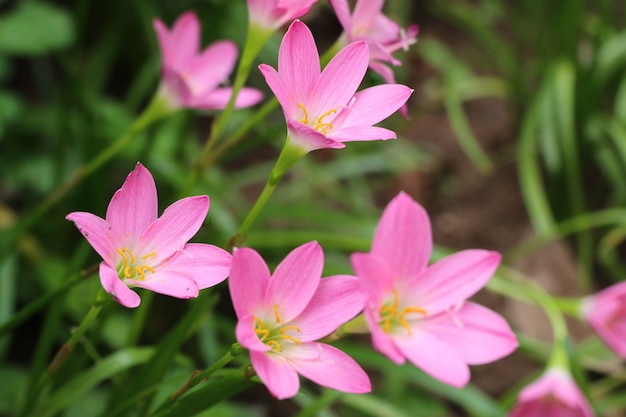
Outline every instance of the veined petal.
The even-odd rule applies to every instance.
[[[235,331],[237,341],[245,348],[251,351],[266,352],[272,348],[261,341],[255,331],[255,327],[256,317],[250,315],[239,318],[236,326]]]
[[[122,186],[113,196],[107,208],[106,219],[110,225],[117,241],[122,242],[127,246],[133,247],[144,231],[157,219],[158,212],[157,189],[151,173],[139,162],[135,168],[127,177]]]
[[[138,294],[133,291],[119,279],[117,273],[114,269],[104,262],[102,262],[99,267],[99,274],[101,283],[104,289],[121,305],[128,308],[136,308],[140,303],[140,298]]]
[[[429,260],[432,249],[432,233],[429,219],[425,210],[406,193],[401,192],[387,205],[377,226],[373,240],[371,252],[383,259],[392,269],[392,274],[399,280],[405,280],[424,270]]]
[[[360,91],[355,94],[353,103],[351,103],[349,116],[341,127],[346,128],[356,126],[371,126],[385,119],[403,106],[411,95],[413,90],[406,86],[399,84],[384,84],[371,87]]]
[[[303,311],[313,296],[319,286],[323,267],[324,257],[322,249],[318,243],[314,241],[301,245],[290,252],[276,268],[269,282],[265,296],[265,306],[268,311],[277,310],[282,322],[286,323],[291,321]]]
[[[144,280],[131,280],[135,286],[147,289],[160,294],[182,299],[188,299],[197,297],[199,293],[198,286],[192,277],[181,271],[161,271],[158,269],[153,273],[147,273]]]
[[[411,336],[396,336],[394,339],[395,344],[405,357],[417,367],[433,377],[447,384],[457,387],[462,387],[468,383],[470,376],[469,368],[457,350],[431,333],[423,330],[419,328],[413,327]]]
[[[372,304],[378,305],[387,294],[393,290],[394,286],[395,276],[390,268],[389,264],[383,259],[374,254],[368,253],[353,253],[350,258],[353,269],[361,281],[363,287],[367,293]]]
[[[298,109],[296,99],[292,91],[288,89],[280,75],[274,68],[266,64],[261,64],[258,68],[264,77],[267,84],[278,100],[283,110],[286,120],[291,119],[296,117],[296,110]]]
[[[365,126],[354,126],[345,128],[342,126],[338,131],[332,133],[332,139],[342,142],[360,141],[383,140],[396,139],[396,133],[390,130],[381,127]]]
[[[356,3],[353,14],[353,21],[355,27],[360,27],[371,28],[374,24],[376,18],[381,14],[384,0],[358,0]]]
[[[194,12],[188,11],[179,17],[174,24],[171,33],[171,44],[176,46],[172,48],[173,56],[173,63],[178,70],[183,69],[195,55],[199,51],[200,35],[200,26],[198,18]]]
[[[256,314],[258,309],[263,308],[265,295],[270,279],[270,272],[265,262],[257,252],[249,248],[241,248],[234,251],[232,259],[229,282],[229,288],[233,305],[238,318]]]
[[[352,23],[352,19],[350,13],[349,5],[347,0],[328,0],[331,6],[335,12],[336,16],[344,30],[347,34],[351,34]]]
[[[294,145],[301,147],[304,151],[309,152],[314,150],[327,148],[338,149],[345,147],[343,143],[336,141],[325,136],[306,125],[294,120],[287,120],[287,123],[290,139]]]
[[[193,278],[197,284],[199,289],[207,288],[215,285],[226,279],[230,271],[231,259],[232,257],[230,253],[214,245],[197,243],[186,244],[186,245],[179,251],[159,265],[159,272],[180,271]]]
[[[300,21],[296,19],[290,26],[283,39],[279,50],[278,63],[278,72],[286,88],[296,100],[300,100],[304,104],[320,74],[320,64],[318,51],[312,34],[308,27]]]
[[[207,47],[200,55],[192,60],[184,72],[193,91],[198,95],[214,89],[222,82],[227,79],[234,68],[238,53],[236,44],[233,41],[224,40],[215,42]]]
[[[486,284],[497,268],[502,257],[498,252],[474,249],[459,252],[449,256],[435,263],[414,277],[407,284],[405,298],[407,305],[417,305],[426,310],[430,316],[452,307],[472,296]]]
[[[205,219],[209,209],[209,196],[195,196],[181,199],[175,202],[164,211],[161,217],[154,221],[147,229],[140,238],[136,248],[138,252],[145,253],[154,253],[150,260],[156,265],[184,247],[184,246],[198,231]]]
[[[365,393],[371,391],[371,386],[369,378],[363,369],[349,356],[343,352],[329,345],[321,343],[307,343],[297,347],[300,349],[314,349],[321,352],[320,358],[313,360],[293,360],[292,364],[296,371],[303,376],[320,385],[340,391],[352,393]]]
[[[254,351],[250,351],[250,358],[254,369],[261,380],[268,389],[272,395],[279,399],[283,399],[290,398],[296,395],[299,390],[299,380],[297,372],[287,360],[277,355]]]
[[[109,265],[114,266],[114,259],[116,254],[114,242],[112,242],[111,227],[105,220],[91,213],[85,212],[74,212],[66,216],[67,220],[74,222],[80,232],[94,249]]]
[[[221,87],[212,90],[203,95],[191,97],[188,101],[187,106],[189,107],[201,109],[224,109],[229,101],[233,90],[229,87]],[[252,106],[258,103],[263,98],[263,94],[259,90],[244,87],[240,91],[235,101],[235,108],[243,108]]]
[[[372,344],[375,349],[396,364],[401,365],[405,363],[405,356],[399,351],[390,335],[389,335],[382,330],[377,323],[370,309],[366,308],[364,312],[365,317],[372,336]]]
[[[317,290],[303,312],[289,323],[301,329],[298,335],[299,341],[306,342],[317,340],[328,335],[359,313],[364,308],[365,294],[356,276],[338,275],[322,279]]]

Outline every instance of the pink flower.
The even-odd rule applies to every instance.
[[[368,377],[355,361],[339,350],[329,345],[315,341],[331,333],[362,310],[364,298],[358,279],[350,276],[335,276],[321,279],[323,264],[323,252],[317,242],[310,242],[295,249],[279,264],[271,277],[266,264],[257,252],[247,248],[237,249],[234,253],[229,282],[231,296],[237,317],[236,336],[239,343],[250,351],[251,362],[257,374],[273,395],[280,399],[293,397],[299,390],[298,373],[318,384],[341,391],[356,393],[369,392],[371,388]]]
[[[290,27],[284,37],[280,47],[278,61],[278,71],[264,63],[259,67],[269,86],[276,96],[282,107],[286,119],[291,141],[305,152],[322,148],[341,148],[345,146],[342,142],[361,140],[391,139],[396,137],[395,132],[382,128],[373,126],[393,113],[403,105],[413,91],[404,85],[380,85],[355,93],[367,70],[369,56],[367,44],[362,41],[352,43],[339,52],[321,73],[318,53],[312,34],[306,25],[296,20]]]
[[[586,298],[583,303],[582,314],[592,327],[608,346],[614,350],[621,357],[626,358],[626,281],[613,285],[597,293]]]
[[[256,24],[265,29],[273,31],[277,29],[286,23],[304,15],[309,11],[312,5],[317,0],[247,0],[249,19],[250,23]]]
[[[135,169],[130,173],[122,186],[113,196],[109,204],[105,220],[89,212],[72,212],[66,218],[74,223],[103,260],[99,268],[100,279],[103,287],[123,306],[133,308],[140,304],[140,297],[128,287],[139,287],[177,298],[192,298],[198,295],[199,290],[212,286],[222,281],[228,276],[231,254],[211,244],[186,243],[201,227],[209,208],[209,196],[198,196],[181,199],[167,208],[161,217],[157,218],[158,205],[156,189],[152,174],[139,162]]]
[[[411,44],[415,43],[418,32],[418,25],[411,25],[406,32],[400,28],[398,24],[382,14],[384,0],[357,0],[354,10],[351,16],[348,0],[329,0],[345,32],[346,42],[361,40],[366,41],[370,49],[370,68],[381,75],[386,82],[395,83],[393,72],[386,64],[387,63],[397,66],[402,64],[391,54],[401,48],[406,50]]]
[[[526,387],[520,392],[517,403],[507,416],[512,417],[593,417],[594,415],[586,399],[571,377],[569,373],[563,370],[557,368],[553,368],[546,371],[543,376]]]
[[[498,266],[501,257],[498,253],[484,250],[466,250],[447,257],[430,266],[427,265],[432,249],[431,229],[427,214],[422,207],[404,193],[400,193],[385,209],[377,227],[370,253],[353,253],[351,261],[369,296],[364,313],[371,332],[374,347],[396,364],[403,364],[406,359],[432,376],[448,384],[458,387],[465,385],[470,377],[468,365],[482,364],[494,361],[512,352],[517,346],[516,338],[503,318],[491,310],[466,300],[486,284]]]
[[[197,16],[192,12],[187,12],[178,18],[170,32],[160,19],[154,19],[154,27],[157,34],[162,56],[162,73],[160,89],[170,105],[175,108],[222,109],[226,107],[232,93],[232,88],[219,87],[227,78],[234,68],[237,57],[237,48],[234,42],[226,40],[215,42],[199,53],[200,33],[200,26]],[[262,95],[259,91],[249,88],[243,88],[238,95],[234,105],[240,108],[254,105],[261,100]]]

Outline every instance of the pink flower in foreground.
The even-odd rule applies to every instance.
[[[352,358],[332,346],[315,341],[330,334],[362,310],[364,298],[358,279],[350,276],[335,276],[321,279],[323,264],[323,252],[317,242],[310,242],[295,249],[279,264],[271,277],[266,264],[257,252],[247,248],[237,249],[234,253],[229,282],[231,297],[238,320],[236,335],[238,342],[250,351],[251,362],[257,374],[273,395],[280,399],[293,397],[299,390],[298,373],[320,385],[346,392],[357,393],[369,392],[371,388],[367,375]]]
[[[372,87],[355,93],[367,70],[369,56],[367,44],[362,41],[352,43],[339,52],[321,73],[318,53],[312,34],[306,25],[299,21],[295,21],[285,35],[280,47],[278,61],[278,71],[264,63],[259,67],[266,81],[280,103],[286,119],[291,141],[304,152],[322,148],[343,148],[346,141],[389,139],[396,138],[395,132],[382,128],[373,126],[399,109],[407,100],[412,93],[411,89],[403,85],[389,84]]]
[[[382,14],[384,0],[358,0],[351,15],[348,0],[329,0],[345,32],[346,43],[361,40],[367,42],[370,50],[370,68],[381,75],[386,82],[395,83],[393,72],[386,64],[391,64],[395,66],[401,65],[401,62],[393,57],[392,53],[402,48],[406,50],[411,44],[415,43],[418,32],[418,25],[412,25],[405,31],[400,28],[398,24]]]
[[[557,368],[552,368],[547,371],[537,380],[523,389],[520,393],[518,398],[518,402],[509,413],[507,417],[593,417],[594,415],[585,397],[577,386],[568,372]]]
[[[178,18],[170,32],[160,19],[154,19],[154,27],[157,34],[162,56],[162,73],[160,90],[172,108],[222,109],[226,107],[232,93],[232,88],[218,87],[221,83],[225,82],[235,66],[238,52],[234,42],[225,40],[216,42],[207,47],[204,51],[199,52],[201,35],[199,21],[194,12],[187,12]],[[243,88],[238,95],[234,106],[239,108],[251,106],[261,101],[262,95],[259,91],[249,88]]]
[[[249,18],[250,24],[256,24],[265,29],[273,31],[277,29],[286,23],[302,16],[308,12],[316,0],[247,0]]]
[[[464,250],[428,266],[432,246],[431,229],[428,217],[423,208],[404,193],[400,193],[387,206],[378,224],[370,253],[354,253],[351,258],[353,267],[369,296],[364,313],[371,332],[374,347],[395,363],[402,364],[406,359],[432,376],[448,384],[458,387],[465,385],[470,377],[468,365],[488,363],[507,355],[517,347],[517,341],[506,321],[493,311],[465,300],[484,286],[496,269],[501,259],[499,253],[483,250]]]
[[[586,298],[583,303],[582,314],[602,340],[620,356],[626,359],[626,282],[622,282],[611,286],[597,293]]]
[[[124,306],[134,308],[140,304],[140,297],[128,287],[139,287],[177,298],[196,298],[200,289],[212,286],[224,280],[229,272],[231,255],[223,249],[207,244],[186,243],[199,230],[207,214],[209,207],[209,196],[198,196],[181,199],[170,206],[157,218],[158,205],[156,187],[152,176],[146,168],[138,163],[135,169],[129,174],[121,188],[114,194],[109,204],[105,220],[89,212],[72,212],[66,218],[74,223],[103,260],[99,269],[100,280],[105,290]]]

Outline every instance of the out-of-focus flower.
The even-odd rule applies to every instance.
[[[594,415],[585,397],[581,392],[569,373],[558,368],[550,368],[540,378],[523,389],[519,394],[518,402],[508,414],[509,417],[593,417]]]
[[[387,64],[391,64],[395,66],[401,65],[400,61],[394,58],[392,54],[401,48],[405,50],[412,44],[416,42],[416,37],[418,33],[418,25],[411,25],[405,32],[398,24],[382,14],[384,0],[358,0],[351,15],[348,0],[329,0],[345,33],[345,42],[349,43],[358,40],[363,40],[368,44],[370,52],[370,68],[381,75],[386,82],[395,83],[393,72]]]
[[[192,12],[186,12],[177,19],[171,31],[158,19],[154,19],[154,27],[157,34],[162,57],[162,72],[160,88],[160,93],[166,100],[169,106],[175,109],[182,108],[211,109],[225,109],[232,93],[232,88],[218,86],[227,80],[235,65],[237,58],[237,48],[234,42],[226,40],[215,42],[200,52],[200,26],[197,16]],[[249,88],[243,88],[239,93],[234,105],[239,108],[251,106],[259,102],[262,98],[262,94],[257,90]]]
[[[586,298],[582,304],[582,314],[602,340],[621,357],[626,358],[626,282],[622,282],[611,286],[601,291]]]
[[[114,194],[107,209],[106,220],[87,212],[72,212],[66,218],[74,223],[90,244],[103,259],[98,270],[103,288],[124,306],[134,308],[140,304],[140,297],[128,287],[139,287],[177,298],[196,298],[200,289],[212,286],[224,280],[229,274],[231,255],[223,249],[207,244],[187,243],[199,230],[208,212],[209,206],[209,196],[199,196],[184,198],[172,204],[157,218],[158,205],[156,188],[153,177],[145,167],[138,163],[135,169],[129,174],[121,188]]]
[[[354,253],[351,258],[353,267],[369,296],[364,313],[371,332],[374,347],[395,363],[401,364],[408,360],[432,376],[448,384],[458,387],[465,385],[470,377],[468,365],[488,363],[507,355],[517,347],[517,341],[508,324],[501,316],[486,308],[466,300],[486,284],[498,266],[501,258],[498,253],[484,250],[464,250],[428,266],[432,248],[431,227],[428,217],[423,208],[403,192],[388,204],[378,224],[370,253]]]
[[[367,44],[362,41],[351,43],[339,52],[320,74],[320,64],[318,52],[311,32],[305,24],[297,20],[290,26],[284,37],[279,50],[278,71],[264,63],[259,67],[267,82],[281,104],[287,123],[291,142],[303,153],[322,148],[341,148],[345,146],[343,142],[365,140],[390,139],[397,137],[393,131],[373,126],[399,109],[407,100],[412,93],[411,89],[403,85],[392,84],[380,85],[356,92],[367,70],[369,56]]]
[[[265,30],[273,32],[286,23],[302,16],[306,14],[317,0],[247,0],[249,19],[250,25],[257,25]]]
[[[294,396],[299,390],[298,373],[320,385],[351,393],[363,393],[371,390],[369,378],[354,360],[344,353],[329,345],[315,341],[330,334],[342,324],[354,317],[363,307],[364,295],[357,278],[349,276],[335,276],[321,279],[323,264],[323,252],[317,242],[310,242],[295,249],[279,264],[272,276],[264,261],[256,251],[246,248],[236,249],[234,253],[229,282],[231,297],[238,320],[236,335],[238,342],[250,351],[251,362],[259,377],[275,397],[282,399]]]

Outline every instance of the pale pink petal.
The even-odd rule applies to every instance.
[[[395,336],[394,342],[401,353],[414,365],[433,377],[447,384],[457,387],[461,387],[467,384],[471,375],[467,365],[457,350],[431,333],[414,327],[412,330],[412,336]]]
[[[375,61],[370,61],[369,66],[372,70],[380,75],[387,84],[396,84],[396,83],[393,71],[389,66],[383,63]]]
[[[239,318],[235,330],[236,339],[243,347],[252,351],[265,352],[271,350],[271,347],[262,342],[255,331],[255,326],[257,318],[251,315],[249,315]]]
[[[275,354],[250,351],[250,358],[254,369],[261,380],[268,389],[272,395],[279,399],[284,399],[293,397],[298,393],[300,384],[297,372],[287,360]]]
[[[286,86],[281,76],[275,69],[270,66],[262,63],[258,68],[264,77],[267,84],[278,100],[283,110],[286,119],[295,118],[296,110],[298,109],[297,104],[298,99],[294,96],[292,91]]]
[[[420,328],[436,335],[436,337],[454,347],[462,357],[464,361],[471,365],[477,365],[492,362],[512,353],[518,346],[517,339],[504,318],[495,312],[475,303],[467,302],[458,311],[447,313],[441,313],[441,317],[423,320],[420,324]]]
[[[276,268],[269,282],[265,296],[265,306],[268,311],[277,311],[283,323],[289,322],[299,315],[305,308],[318,288],[320,281],[323,267],[324,257],[322,249],[318,243],[314,241],[302,245],[290,252]]]
[[[357,0],[353,13],[353,23],[355,27],[369,27],[373,26],[376,18],[381,14],[384,0]]]
[[[153,19],[153,26],[157,35],[158,42],[162,57],[163,66],[174,68],[174,53],[170,35],[169,31],[162,21],[158,19]]]
[[[287,120],[287,124],[291,142],[301,148],[306,152],[309,152],[314,150],[327,148],[334,149],[339,149],[345,147],[343,143],[336,141],[325,136],[306,125],[294,120]]]
[[[373,240],[371,252],[383,259],[390,265],[392,274],[399,280],[405,280],[424,270],[427,265],[432,249],[432,233],[429,219],[425,210],[406,193],[401,192],[387,205],[377,226]],[[423,284],[420,280],[419,287],[421,292]]]
[[[226,87],[221,87],[212,90],[202,95],[192,97],[187,104],[188,107],[211,110],[209,109],[224,109],[229,101],[232,94],[232,88]],[[260,102],[264,95],[258,90],[251,88],[244,87],[240,91],[235,101],[235,108],[243,108],[252,106]]]
[[[349,356],[343,352],[329,345],[320,343],[309,343],[299,346],[299,349],[313,349],[321,351],[319,359],[307,361],[304,360],[292,361],[293,366],[299,374],[320,385],[340,391],[352,393],[365,393],[371,391],[371,385],[368,376],[360,366]]]
[[[355,126],[371,126],[385,119],[403,106],[411,95],[413,90],[401,84],[385,84],[368,88],[356,93],[353,102],[350,107],[350,115],[341,127],[344,128]]]
[[[135,286],[147,289],[160,294],[182,299],[188,299],[197,297],[199,292],[198,286],[192,277],[188,275],[183,271],[161,271],[158,269],[153,273],[146,272],[144,280],[126,280],[134,283]]]
[[[286,88],[290,93],[294,97],[298,100],[303,100],[301,104],[306,105],[305,101],[308,97],[320,74],[320,67],[318,51],[312,34],[308,27],[300,21],[296,20],[290,26],[284,37],[279,50],[278,63],[278,72]]]
[[[112,240],[110,225],[103,219],[91,213],[85,212],[73,212],[65,216],[67,220],[74,222],[80,232],[94,249],[110,266],[115,267],[114,263],[114,259],[117,254],[115,244]]]
[[[298,327],[302,330],[298,334],[298,339],[303,342],[314,341],[326,336],[354,317],[364,308],[365,294],[357,278],[345,275],[340,275],[322,279],[317,290],[303,312],[289,324]]]
[[[171,44],[176,47],[172,47],[174,65],[177,69],[181,69],[188,64],[191,58],[193,58],[199,49],[200,35],[200,26],[198,18],[194,12],[189,11],[180,16],[175,22],[171,32]]]
[[[354,127],[342,128],[335,132],[332,133],[332,139],[341,142],[361,141],[382,140],[396,139],[396,133],[390,130],[381,127],[363,126],[352,126]]]
[[[419,306],[427,311],[430,316],[453,307],[473,295],[487,283],[499,265],[501,258],[500,253],[484,250],[474,249],[458,252],[443,259],[430,266],[407,283],[405,301],[407,305]]]
[[[266,291],[270,280],[270,272],[265,262],[257,252],[249,248],[241,248],[234,251],[231,263],[230,277],[228,282],[232,301],[237,317],[240,319],[245,316],[257,314],[257,310],[262,309]]]
[[[582,305],[582,314],[602,340],[619,355],[626,358],[626,282],[622,282],[611,286],[585,299]]]
[[[136,308],[141,302],[139,295],[130,289],[119,278],[115,270],[104,262],[102,262],[99,267],[99,274],[101,283],[106,292],[112,295],[115,300],[124,307],[131,308]]]
[[[185,70],[184,75],[187,79],[189,85],[196,95],[200,95],[206,92],[214,89],[229,76],[235,65],[238,53],[236,44],[231,41],[223,40],[215,42],[207,47],[201,54],[193,59]]]
[[[399,351],[390,335],[384,332],[379,326],[369,308],[365,308],[364,313],[365,317],[372,336],[372,344],[375,349],[396,364],[401,365],[405,363],[405,356]]]
[[[367,293],[372,304],[379,305],[387,294],[393,290],[396,276],[394,275],[387,262],[383,259],[374,254],[368,253],[353,253],[350,258],[353,270],[361,281],[364,289]]]
[[[343,28],[345,32],[349,34],[351,31],[352,24],[351,21],[352,19],[350,13],[349,5],[347,0],[328,0],[331,6],[335,12],[336,16]]]
[[[197,284],[199,289],[207,288],[215,285],[226,279],[229,273],[232,257],[230,253],[214,245],[196,243],[186,244],[180,251],[179,251],[159,265],[159,272],[165,272],[179,270],[192,277]]]
[[[137,244],[136,249],[143,254],[154,253],[150,259],[155,265],[174,254],[178,250],[182,249],[187,242],[194,236],[202,225],[205,219],[209,209],[209,200],[208,196],[195,196],[181,199],[175,202],[171,205],[163,212],[162,216],[152,223],[143,234]]]
[[[111,226],[116,239],[132,249],[145,230],[157,219],[158,211],[157,191],[155,183],[151,174],[142,164],[138,163],[134,170],[128,175],[122,186],[113,196],[107,208],[106,219]]]

